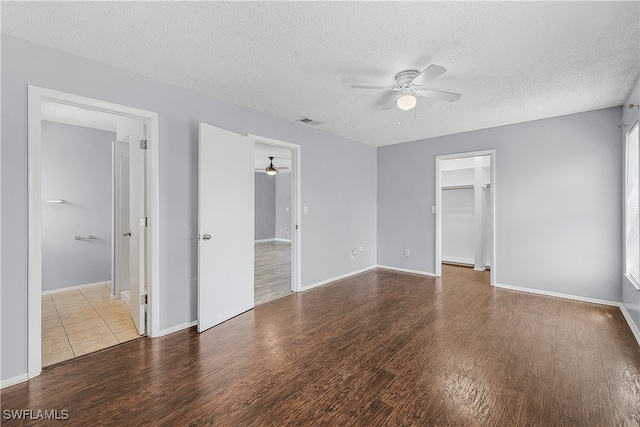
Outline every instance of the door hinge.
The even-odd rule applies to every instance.
[[[140,218],[140,227],[147,227],[148,225],[148,217],[142,217],[144,218]]]
[[[147,141],[146,139],[142,139],[141,141],[140,139],[140,149],[146,150],[147,148]]]
[[[142,294],[144,295],[140,295],[140,305],[144,305],[148,304],[148,299],[147,294]]]

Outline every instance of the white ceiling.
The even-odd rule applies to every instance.
[[[291,121],[305,116],[324,123],[315,128],[375,146],[384,145],[620,105],[624,102],[640,72],[640,14],[638,1],[614,2],[592,2],[1,2],[3,32],[134,72]],[[462,98],[454,104],[421,98],[415,111],[380,111],[385,94],[349,88],[352,84],[393,85],[395,73],[407,69],[422,70],[432,63],[444,66],[449,71],[428,84],[428,88],[462,93]]]

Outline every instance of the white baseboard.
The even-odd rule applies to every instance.
[[[613,301],[598,299],[567,294],[535,289],[515,286],[503,284],[495,283],[494,286],[500,288],[531,293],[555,297],[574,300],[586,302],[619,307],[621,303]]]
[[[101,282],[97,282],[75,286],[68,287],[45,291],[42,291],[42,295],[47,295],[65,292],[69,291],[95,287],[111,285],[111,281],[105,281]]]
[[[469,258],[450,256],[444,256],[443,254],[442,258],[442,262],[448,262],[460,264],[464,264],[472,266],[475,265],[475,261],[473,258]]]
[[[254,240],[254,243],[267,242],[271,242],[277,240],[274,238],[269,238],[265,239],[260,239]]]
[[[376,265],[377,268],[385,269],[390,270],[401,272],[416,274],[433,277],[437,277],[434,273],[416,270],[407,269],[389,266],[383,265]]]
[[[156,338],[180,331],[181,330],[189,328],[198,324],[197,320],[194,321],[177,325],[173,327],[161,330],[156,337]]]
[[[128,305],[130,305],[130,292],[127,290],[125,290],[120,292],[120,299]]]
[[[338,276],[309,285],[302,287],[299,291],[306,291],[326,284],[353,276],[370,270],[376,268],[376,264],[359,270],[342,275]]]
[[[620,303],[620,309],[630,328],[635,338],[639,345],[640,345],[640,331],[633,321],[631,316],[624,305],[625,304]]]
[[[25,373],[14,377],[3,380],[0,383],[0,388],[4,388],[24,382],[28,380],[28,374]]]
[[[292,240],[291,239],[275,238],[274,240],[278,242],[284,242],[291,243]]]

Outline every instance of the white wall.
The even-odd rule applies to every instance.
[[[443,190],[442,195],[442,260],[446,262],[452,262],[469,264],[473,265],[475,261],[474,233],[475,211],[474,188],[462,189]]]
[[[64,203],[42,203],[42,291],[48,291],[68,287],[111,280],[112,246],[112,143],[115,139],[115,133],[64,124],[42,121],[42,201],[63,199]],[[87,236],[91,234],[97,237],[92,240],[74,240],[75,235]]]
[[[302,287],[307,286],[376,265],[376,148],[326,133],[320,129],[274,118],[264,114],[43,46],[2,34],[2,90],[1,218],[2,245],[1,310],[2,320],[1,379],[13,378],[27,372],[27,85],[30,84],[157,112],[159,116],[160,266],[160,329],[166,329],[195,320],[197,261],[197,242],[194,238],[197,232],[197,149],[198,123],[202,121],[242,134],[249,133],[301,145],[301,178],[302,204],[309,207],[300,224],[302,236]],[[350,250],[363,245],[367,249],[351,260]],[[341,153],[329,164],[324,160],[326,151]]]
[[[435,215],[431,214],[430,207],[435,204],[435,159],[438,155],[495,149],[495,178],[496,264],[494,268],[496,283],[613,301],[621,301],[622,259],[622,193],[621,189],[623,156],[619,133],[615,127],[621,116],[619,107],[566,116],[382,147],[378,151],[378,264],[433,273],[435,269]],[[403,248],[411,249],[411,257],[403,257]]]

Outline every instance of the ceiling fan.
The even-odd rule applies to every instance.
[[[414,70],[406,70],[401,72],[396,75],[396,86],[392,87],[378,86],[352,85],[351,87],[355,89],[367,89],[392,91],[393,95],[383,106],[380,110],[390,110],[394,105],[403,110],[409,110],[415,107],[417,101],[416,97],[425,97],[450,102],[456,101],[462,96],[456,93],[433,90],[424,88],[422,85],[439,76],[447,71],[444,67],[433,64],[421,72]]]
[[[287,167],[274,167],[273,162],[274,157],[270,156],[272,157],[269,157],[270,163],[268,167],[265,170],[268,175],[275,175],[280,172],[282,171],[289,170],[289,168]],[[262,169],[255,169],[255,171],[262,171]]]

